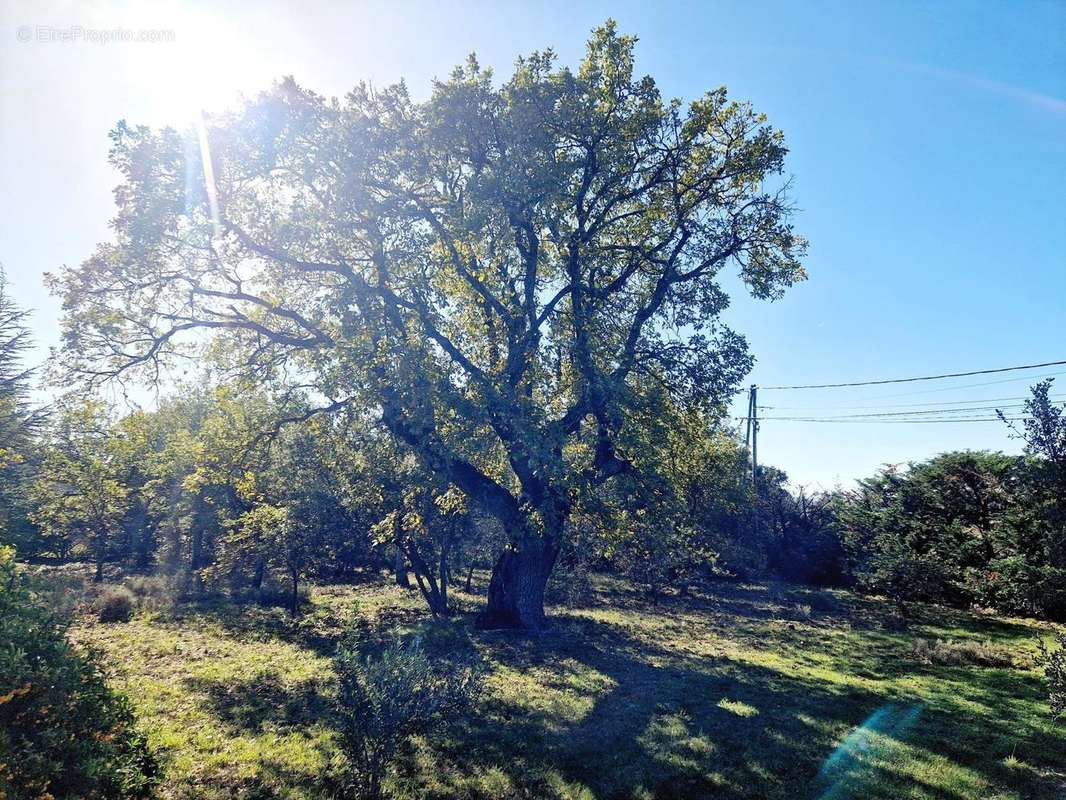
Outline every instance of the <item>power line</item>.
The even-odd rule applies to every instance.
[[[830,420],[864,418],[896,417],[919,417],[924,416],[928,417],[964,414],[985,414],[990,411],[1024,408],[1024,404],[1010,404],[997,406],[983,406],[967,408],[953,408],[910,411],[874,412],[869,413],[823,416],[817,417],[821,419]],[[1066,406],[1065,402],[1052,403],[1057,406]],[[806,417],[811,415],[801,415]]]
[[[902,378],[822,384],[810,384],[761,387],[752,386],[749,393],[747,415],[733,418],[747,423],[746,445],[750,443],[753,481],[757,470],[755,451],[758,426],[762,420],[816,424],[853,424],[940,425],[962,423],[997,423],[1026,421],[1029,417],[1016,411],[1026,405],[1016,401],[1029,399],[1020,397],[978,399],[889,405],[805,407],[822,415],[788,414],[788,411],[804,410],[804,407],[764,406],[757,404],[756,388],[779,390],[831,389],[932,381],[980,375],[996,374],[1066,365],[1066,360],[1035,364]],[[872,401],[919,394],[958,390],[1011,382],[1037,380],[1066,373],[1058,370],[1049,374],[1022,376],[958,386],[950,386],[864,398]],[[825,412],[850,409],[874,409],[871,413],[825,415]],[[758,417],[761,410],[785,411],[783,416]],[[923,410],[885,411],[885,408],[919,408]],[[978,405],[1008,400],[1009,405]],[[1004,411],[1008,409],[1014,416],[1007,417]],[[996,416],[988,416],[989,411],[996,411]],[[1066,406],[1066,401],[1055,404]]]
[[[828,416],[822,418],[829,419],[842,419],[888,417],[947,416],[963,414],[986,414],[990,411],[998,411],[1002,409],[1019,408],[1024,407],[1020,404],[1000,406],[986,406],[963,409],[945,409],[910,411],[877,412]]]
[[[971,405],[979,403],[993,403],[1029,400],[1027,396],[1013,397],[985,398],[971,400],[939,401],[906,404],[826,406],[822,405],[816,406],[772,406],[760,405],[758,410],[822,411],[878,409],[883,408],[923,408],[931,406],[949,406]],[[1050,399],[1057,400],[1066,397],[1066,395],[1052,395]],[[955,410],[946,407],[945,411]]]
[[[1001,422],[1005,420],[996,417],[953,417],[938,419],[832,419],[825,417],[759,417],[760,422],[767,419],[777,422],[824,422],[830,425],[938,425],[949,422]],[[1030,417],[1003,417],[1008,422],[1019,422]],[[736,417],[736,419],[744,419],[744,417]]]
[[[830,384],[819,384],[759,387],[765,390],[789,390],[839,388],[915,382],[998,373],[1055,366],[1066,365],[1066,360],[1001,368],[980,370],[925,376]]]
[[[1066,374],[1066,370],[1029,376],[1016,377],[954,386],[943,386],[935,388],[882,395],[867,399],[889,399],[901,397],[908,397],[918,395],[926,395],[932,393],[950,392],[965,389],[989,386],[1015,382],[1037,380]]]

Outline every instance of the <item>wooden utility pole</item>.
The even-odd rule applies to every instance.
[[[750,449],[752,422],[752,397],[749,389],[749,398],[746,416],[745,447]]]
[[[752,475],[752,484],[757,487],[756,479],[757,469],[757,435],[758,429],[757,406],[757,386],[753,383],[750,388],[749,405],[749,431],[751,439]]]

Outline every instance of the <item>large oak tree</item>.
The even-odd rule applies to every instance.
[[[116,191],[115,239],[80,266],[56,277],[66,306],[65,333],[71,367],[97,381],[139,373],[155,379],[166,366],[210,348],[228,367],[251,379],[283,389],[306,386],[328,412],[351,406],[375,410],[386,429],[504,526],[510,543],[498,556],[489,587],[485,624],[536,629],[543,623],[543,592],[575,501],[584,492],[633,468],[623,444],[634,406],[652,385],[683,403],[720,400],[730,395],[752,364],[744,340],[718,320],[729,300],[719,281],[724,269],[736,270],[753,295],[770,299],[802,276],[803,240],[793,233],[782,173],[785,143],[760,115],[717,88],[689,104],[663,100],[651,77],[633,77],[634,43],[609,24],[594,31],[578,71],[558,67],[550,50],[522,58],[502,87],[472,58],[417,103],[402,84],[378,90],[361,84],[342,100],[324,98],[288,80],[232,113],[207,118],[197,136],[119,124],[110,157],[125,179]]]

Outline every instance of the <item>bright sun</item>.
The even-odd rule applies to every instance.
[[[130,58],[129,77],[144,86],[154,114],[160,121],[180,128],[196,121],[201,113],[221,110],[235,103],[241,94],[248,95],[267,88],[272,80],[278,77],[249,39],[249,34],[202,6],[173,1],[130,6],[128,27],[144,30],[174,31],[174,41],[125,49]]]
[[[157,3],[129,6],[122,26],[138,31],[173,32],[171,40],[127,48],[126,79],[139,88],[153,124],[167,125],[182,130],[195,129],[204,170],[205,187],[217,230],[219,216],[208,133],[204,121],[205,114],[222,111],[238,102],[241,96],[250,96],[269,87],[270,82],[277,77],[271,67],[251,43],[249,32],[236,28],[224,18],[199,5],[165,1]]]

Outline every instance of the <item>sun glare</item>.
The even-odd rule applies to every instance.
[[[248,32],[235,27],[224,18],[198,5],[164,2],[132,6],[130,12],[131,24],[142,30],[169,30],[174,32],[174,40],[156,46],[127,49],[129,76],[133,82],[141,83],[150,99],[152,114],[160,122],[182,128],[198,122],[202,114],[220,111],[236,103],[242,95],[247,96],[266,88],[276,76],[249,38]]]
[[[129,82],[139,87],[147,103],[151,123],[172,126],[180,130],[194,129],[212,218],[218,231],[219,213],[205,115],[222,111],[268,86],[275,76],[267,62],[251,43],[249,32],[235,27],[224,18],[201,6],[189,3],[163,2],[129,7],[129,25],[139,30],[173,32],[173,39],[150,47],[127,48],[128,57],[125,67]]]

